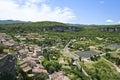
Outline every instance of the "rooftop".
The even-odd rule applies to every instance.
[[[116,49],[120,48],[120,45],[116,44],[112,44],[108,46],[111,48]]]
[[[28,71],[32,70],[32,68],[28,66],[26,67],[24,67],[23,70],[24,72],[28,72]]]
[[[88,58],[94,55],[99,55],[99,53],[94,51],[84,51],[86,52],[81,52],[77,54],[81,57]]]
[[[38,67],[34,67],[32,70],[33,73],[47,73],[47,70],[46,70],[42,68],[42,69]]]
[[[50,74],[51,80],[71,80],[61,72],[56,72],[54,73],[51,75]]]

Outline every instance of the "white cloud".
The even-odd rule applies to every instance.
[[[109,19],[105,21],[108,23],[113,23],[113,20]]]
[[[71,9],[66,7],[64,8],[57,7],[53,8],[47,4],[45,4],[45,0],[16,0],[18,1],[14,0],[1,0],[0,3],[0,19],[11,19],[18,20],[33,21],[46,21],[44,20],[56,21],[65,22],[69,22],[76,18],[76,17],[72,10]],[[38,5],[39,2],[39,7]],[[22,7],[21,5],[22,3]]]

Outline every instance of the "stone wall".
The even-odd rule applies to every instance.
[[[5,72],[10,74],[14,76],[16,76],[15,66],[16,62],[16,58],[12,55],[8,54],[6,55],[1,58],[0,59],[0,73]]]

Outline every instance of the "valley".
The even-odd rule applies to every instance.
[[[0,24],[0,80],[119,80],[120,78],[120,29],[120,25],[72,25],[64,23],[56,22],[45,21],[43,22],[36,22],[22,23],[4,24]],[[8,58],[10,54],[13,57]],[[13,65],[9,68],[9,67],[10,65]],[[1,69],[3,68],[4,70]]]

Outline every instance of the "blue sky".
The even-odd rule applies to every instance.
[[[71,23],[80,24],[119,24],[120,22],[120,9],[119,11],[120,4],[120,0],[0,0],[0,19],[10,19],[19,20],[32,21],[36,22],[34,21],[55,21]]]

